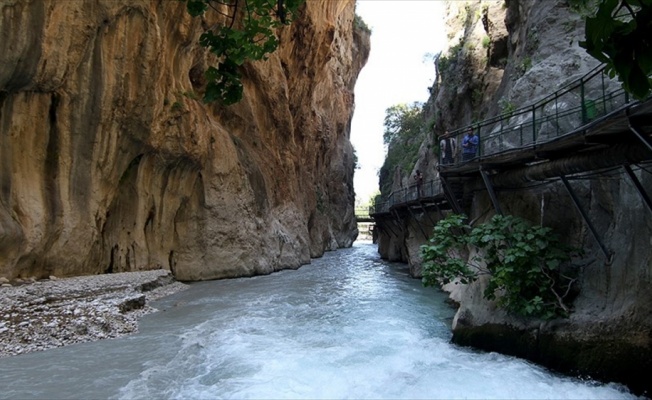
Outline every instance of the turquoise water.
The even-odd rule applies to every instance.
[[[430,288],[423,288],[418,280],[409,278],[405,265],[388,263],[379,259],[375,246],[367,243],[356,243],[353,248],[329,253],[296,271],[283,271],[267,276],[197,283],[188,290],[154,304],[162,311],[147,316],[142,320],[139,334],[124,338],[77,345],[0,360],[0,398],[140,398],[313,399],[452,399],[615,399],[634,398],[619,385],[605,385],[558,375],[520,359],[458,347],[450,343],[450,324],[454,311],[444,303],[446,296]]]

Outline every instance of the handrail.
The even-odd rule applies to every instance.
[[[444,193],[439,178],[425,182],[420,186],[415,184],[391,193],[385,201],[377,202],[369,208],[369,214],[389,213],[391,208],[395,205],[404,204],[410,202],[417,201],[422,198],[430,198]]]
[[[370,216],[369,212],[369,208],[365,207],[355,207],[354,212],[355,217],[358,218],[369,218]]]
[[[452,163],[441,165],[456,166],[474,159],[530,147],[548,142],[589,123],[596,119],[635,101],[624,91],[619,83],[606,74],[604,65],[599,65],[583,76],[533,104],[483,120],[452,131],[451,133],[457,142],[457,153],[461,152],[464,134],[471,129],[478,135],[479,143],[475,153],[464,158],[455,153]],[[440,153],[440,160],[444,160],[444,155]]]
[[[463,127],[450,132],[458,144],[452,163],[444,164],[444,156],[440,153],[440,162],[447,167],[457,166],[478,158],[500,154],[510,151],[516,151],[550,142],[569,133],[573,132],[597,119],[637,101],[629,96],[618,82],[606,74],[604,65],[598,65],[586,74],[538,101],[510,112],[504,113]],[[378,202],[370,208],[370,214],[389,212],[391,207],[418,199],[416,195],[417,186],[413,185],[390,194],[384,201]],[[461,158],[463,136],[469,129],[476,131],[479,139],[478,148],[474,156],[466,160]],[[425,183],[423,187],[432,187],[436,181],[437,194],[443,194],[439,179]],[[424,197],[436,196],[433,192]]]

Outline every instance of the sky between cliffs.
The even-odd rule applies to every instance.
[[[445,35],[443,28],[443,16],[444,2],[432,0],[358,0],[356,11],[372,30],[371,41],[371,50],[368,62],[361,72],[355,88],[355,110],[352,122],[351,141],[357,153],[359,169],[355,171],[354,186],[358,201],[366,202],[373,192],[378,191],[378,171],[384,162],[385,152],[382,141],[385,110],[392,105],[403,103],[424,102],[429,98],[428,87],[432,85],[435,77],[435,69],[432,60],[426,54],[436,54],[444,47]]]

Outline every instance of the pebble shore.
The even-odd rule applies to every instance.
[[[0,357],[5,357],[78,343],[124,336],[137,332],[139,317],[157,310],[150,306],[149,302],[186,289],[188,285],[175,281],[170,271],[160,270],[119,273],[58,279],[54,276],[46,280],[29,279],[9,282],[4,278],[0,290]]]

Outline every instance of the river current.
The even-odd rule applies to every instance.
[[[332,252],[295,271],[283,271],[267,276],[196,283],[188,290],[169,297],[154,304],[160,311],[142,318],[139,334],[124,338],[101,341],[0,359],[0,398],[131,398],[324,399],[377,399],[394,398],[417,399],[596,399],[634,398],[624,388],[613,384],[603,384],[559,375],[523,360],[494,353],[480,352],[450,344],[450,325],[454,312],[445,302],[445,295],[409,277],[406,265],[384,262],[378,257],[375,245],[362,242],[350,248]]]

